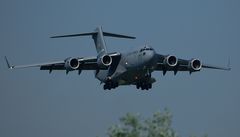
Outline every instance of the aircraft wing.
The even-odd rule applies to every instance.
[[[78,69],[79,70],[94,70],[98,69],[97,60],[97,58],[95,57],[84,57],[82,58],[78,58],[79,63],[81,64]],[[40,70],[66,70],[65,65],[65,61],[64,61],[57,63],[47,64],[40,66]]]
[[[10,65],[10,64],[6,56],[5,59],[9,69],[17,69],[21,68],[36,67],[40,67],[40,70],[66,70],[65,65],[65,60],[57,61],[42,63],[26,65],[20,65],[16,66],[14,65]],[[80,64],[79,69],[84,70],[96,70],[98,66],[97,65],[97,57],[83,57],[81,58],[77,58]]]
[[[66,68],[65,64],[68,58],[64,60],[58,61],[49,62],[43,63],[34,64],[26,65],[20,65],[16,66],[14,65],[10,65],[10,64],[6,56],[5,55],[5,60],[9,69],[27,68],[30,67],[40,67],[40,70],[49,70],[51,72],[53,70],[66,70]],[[80,57],[75,59],[79,60],[78,61],[80,65],[79,66],[76,70],[97,70],[102,69],[100,70],[105,70],[109,67],[108,66],[104,67],[99,67],[98,63],[97,62],[97,57]],[[109,53],[108,55],[112,57],[114,62],[115,58],[121,56],[121,54],[117,52],[113,52],[115,53]]]
[[[193,70],[191,67],[191,63],[193,60],[197,60],[200,61],[197,59],[193,59],[189,60],[183,59],[177,59],[177,63],[176,65],[171,67],[172,66],[169,66],[164,62],[166,58],[169,55],[162,55],[158,54],[157,57],[158,55],[158,60],[157,64],[155,68],[155,70],[160,71],[176,71],[174,72],[181,71],[186,71],[193,72],[198,71],[202,68],[216,69],[221,70],[231,70],[230,65],[230,61],[228,62],[228,66],[226,67],[221,67],[207,64],[200,62],[201,66],[200,66],[199,70]]]
[[[34,64],[24,65],[20,65],[14,66],[16,65],[10,65],[10,64],[6,56],[5,55],[5,60],[9,69],[15,69],[22,68],[35,67],[39,67],[47,65],[60,64],[64,63],[64,61],[58,61],[50,62],[42,63]]]

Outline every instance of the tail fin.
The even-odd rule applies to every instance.
[[[94,41],[96,50],[97,50],[98,55],[103,55],[101,54],[107,53],[106,45],[104,39],[103,32],[101,27],[98,27],[98,29],[97,27],[95,31],[97,32],[93,35],[92,36],[92,37]]]
[[[135,39],[135,37],[123,35],[111,33],[105,32],[103,32],[101,27],[97,27],[94,32],[89,33],[85,33],[75,34],[70,35],[54,36],[50,38],[58,38],[69,37],[86,36],[92,36],[92,37],[94,41],[97,52],[97,53],[101,55],[102,54],[107,53],[106,45],[104,40],[104,36],[113,37],[120,38]]]

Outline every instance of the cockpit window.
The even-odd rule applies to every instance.
[[[152,50],[154,49],[149,47],[145,47],[141,49],[140,52],[148,50]]]
[[[147,48],[144,50],[154,50],[151,48]]]

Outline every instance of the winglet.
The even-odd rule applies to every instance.
[[[5,55],[5,60],[9,69],[13,69],[14,67],[15,66],[11,66],[6,56]]]
[[[230,60],[230,56],[228,59],[228,62],[227,67],[230,72],[231,69]]]

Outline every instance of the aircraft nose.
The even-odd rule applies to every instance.
[[[146,54],[147,61],[151,61],[154,57],[155,55],[155,51],[147,51]]]

